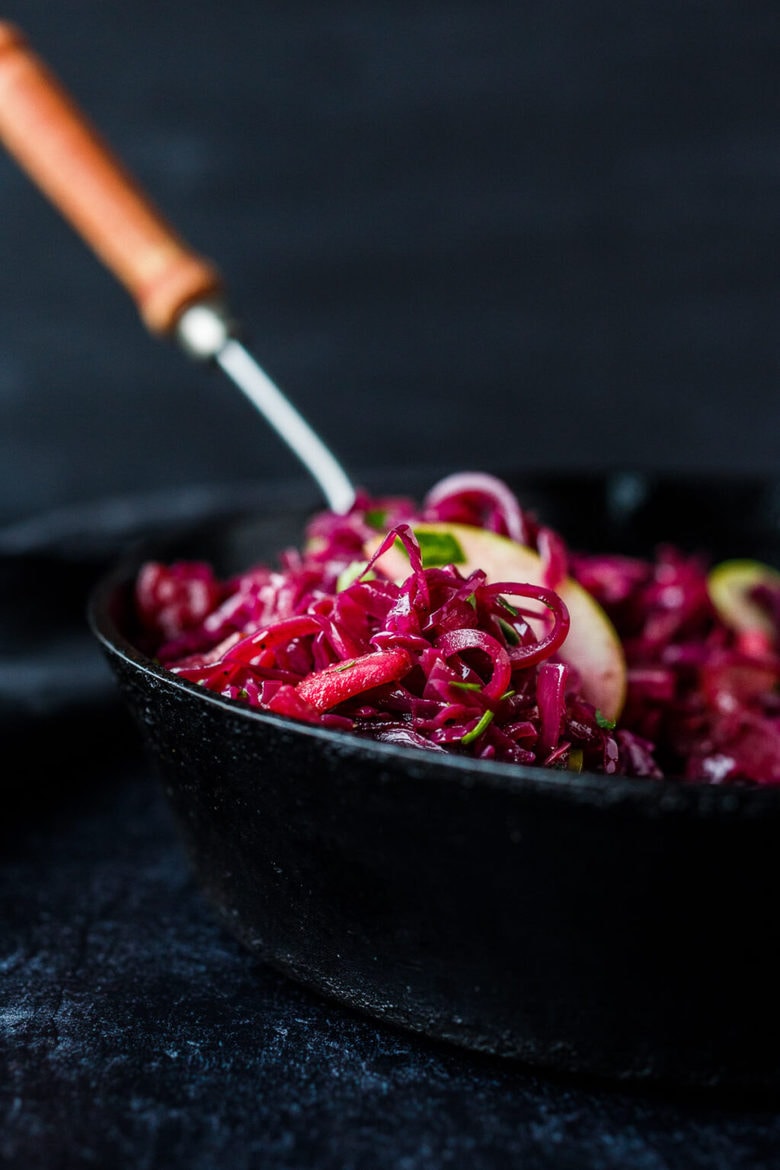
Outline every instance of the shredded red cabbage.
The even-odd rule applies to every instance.
[[[320,512],[309,521],[301,548],[283,550],[276,566],[256,565],[224,581],[205,562],[145,563],[137,578],[135,595],[143,649],[173,673],[230,699],[294,719],[417,749],[577,771],[722,782],[780,783],[780,663],[777,640],[757,631],[735,633],[717,613],[707,589],[707,563],[666,545],[650,560],[570,551],[561,535],[540,524],[503,482],[487,474],[463,472],[438,482],[420,504],[407,497],[374,498],[361,491],[348,515]],[[620,637],[627,666],[627,700],[615,726],[582,695],[578,675],[558,655],[569,629],[569,612],[555,588],[568,574],[602,606]],[[455,563],[425,567],[413,523],[466,523],[533,547],[543,560],[544,584],[504,581],[490,584],[481,568],[464,574]],[[376,562],[398,540],[408,552],[410,572],[401,582],[388,578]],[[780,590],[763,586],[755,598],[780,626]],[[365,548],[383,535],[371,558]]]

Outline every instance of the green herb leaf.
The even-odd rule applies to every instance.
[[[494,712],[491,710],[486,710],[475,726],[461,737],[461,741],[464,745],[470,743],[483,733],[494,717]]]
[[[413,531],[419,543],[424,567],[431,567],[462,563],[466,560],[462,547],[455,536],[447,532]]]
[[[368,509],[364,515],[365,522],[371,527],[377,530],[384,531],[387,520],[387,509]]]
[[[595,718],[599,727],[605,730],[613,730],[616,726],[616,721],[608,719],[599,709],[596,709]]]
[[[520,640],[518,632],[511,624],[501,617],[498,617],[498,623],[504,635],[507,644],[514,646],[519,644]]]

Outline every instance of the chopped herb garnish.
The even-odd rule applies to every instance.
[[[369,509],[364,513],[364,519],[369,526],[377,530],[384,531],[387,524],[387,509],[381,508]]]
[[[595,713],[595,716],[597,724],[601,729],[608,730],[613,730],[616,726],[616,721],[608,719],[598,708]]]
[[[513,646],[519,644],[520,640],[518,632],[511,624],[501,617],[497,617],[498,623],[508,644]]]
[[[419,544],[424,568],[462,563],[467,560],[460,543],[452,533],[421,530],[413,530]]]
[[[451,680],[450,685],[456,688],[468,691],[482,691],[482,685],[478,683],[473,683],[460,680]]]
[[[462,744],[469,744],[477,738],[483,733],[494,717],[494,712],[491,710],[486,710],[481,717],[475,726],[461,737]]]

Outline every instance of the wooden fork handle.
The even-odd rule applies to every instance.
[[[192,251],[161,215],[44,62],[31,50],[23,34],[13,25],[0,20],[0,139],[17,162],[129,292],[148,328],[155,334],[171,333],[183,311],[194,303],[220,295],[222,285],[220,274],[212,264]]]

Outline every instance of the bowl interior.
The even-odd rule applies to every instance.
[[[780,566],[780,483],[759,476],[665,476],[617,472],[610,474],[502,475],[515,491],[522,505],[542,522],[560,531],[571,550],[647,556],[666,543],[714,561],[729,557],[753,557]],[[203,702],[223,705],[228,701],[176,678],[153,663],[138,649],[139,631],[135,628],[130,601],[132,583],[139,564],[150,556],[164,560],[199,559],[210,562],[220,575],[229,575],[256,563],[273,564],[283,549],[300,545],[312,509],[297,505],[286,510],[253,498],[232,508],[223,500],[216,515],[205,513],[138,543],[101,580],[89,599],[89,624],[116,669],[118,654],[167,687],[192,691]],[[555,787],[572,789],[578,798],[614,799],[619,791],[649,806],[663,800],[677,802],[694,800],[708,806],[718,802],[774,802],[775,789],[738,789],[688,782],[684,795],[673,776],[652,785],[626,777],[554,773]],[[444,769],[470,783],[471,776],[497,782],[532,782],[547,786],[552,778],[548,769],[496,763],[445,755]],[[414,767],[418,753],[409,748],[360,739],[355,749],[367,762],[397,753]],[[356,737],[296,723],[296,734],[337,742]],[[278,717],[239,704],[228,704],[239,719],[278,723]],[[437,755],[429,763],[435,769],[441,761]]]

